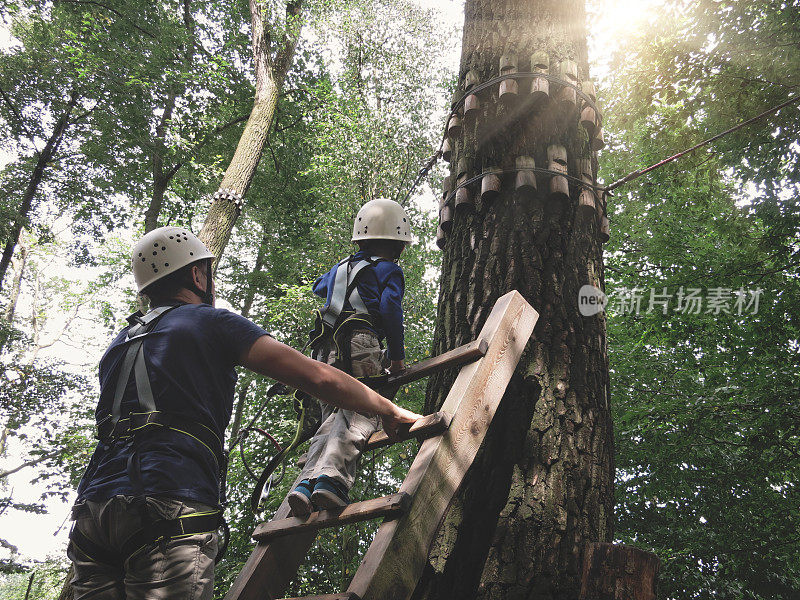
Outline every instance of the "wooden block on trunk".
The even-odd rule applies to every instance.
[[[557,96],[562,108],[566,113],[571,114],[577,112],[578,105],[577,100],[577,95],[575,87],[578,81],[577,74],[577,62],[570,60],[565,60],[561,62],[559,69],[559,75],[564,82],[572,85],[563,85],[559,91]]]
[[[499,100],[506,102],[511,102],[516,101],[519,91],[519,86],[516,79],[506,79],[500,82],[499,93]],[[512,54],[502,55],[500,62],[500,75],[503,76],[513,74],[518,72],[517,61],[517,56]]]
[[[601,219],[601,224],[600,228],[599,237],[602,243],[607,243],[610,239],[610,223],[608,217],[604,214]]]
[[[436,244],[439,249],[443,249],[446,244],[446,234],[440,223],[437,229]]]
[[[587,105],[583,107],[581,112],[580,123],[583,126],[590,138],[593,138],[595,132],[597,121],[597,115],[595,110],[591,106]]]
[[[585,188],[581,192],[579,198],[578,210],[586,217],[594,217],[597,215],[596,198],[595,194],[591,189]]]
[[[442,148],[442,157],[445,161],[449,163],[452,157],[452,148],[451,143],[449,137],[443,141]]]
[[[566,148],[558,145],[550,145],[547,150],[548,156],[548,169],[560,173],[566,174],[568,173]],[[552,201],[565,202],[569,200],[569,183],[566,177],[559,175],[553,174],[550,179],[549,188],[549,197]]]
[[[461,133],[462,129],[461,119],[457,114],[453,114],[450,118],[447,129],[447,135],[452,139],[458,138]]]
[[[659,560],[656,555],[634,547],[607,543],[588,543],[585,548],[581,587],[579,600],[656,600],[657,588],[657,579],[659,571]]]
[[[449,204],[445,204],[440,211],[440,226],[442,230],[446,233],[448,233],[452,227],[453,212],[453,208]]]
[[[466,121],[468,119],[473,120],[479,115],[481,104],[479,99],[476,94],[471,94],[466,97],[464,105],[464,115]]]
[[[494,172],[500,170],[495,168],[490,168],[488,171],[484,172],[481,182],[481,199],[485,202],[490,202],[494,200],[499,196],[501,189],[501,181],[499,176]]]
[[[442,519],[486,435],[487,430],[512,375],[532,333],[538,314],[517,291],[513,291],[499,298],[479,335],[489,343],[486,355],[476,362],[463,367],[445,399],[442,410],[454,415],[451,425],[444,435],[424,441],[400,491],[412,494],[414,499],[409,512],[397,519],[381,525],[348,590],[364,600],[402,600],[410,598],[425,567],[428,553]]]
[[[516,167],[518,171],[516,175],[515,187],[518,192],[525,195],[534,195],[537,189],[536,174],[532,169],[536,167],[534,158],[529,156],[520,156],[516,158]]]
[[[598,151],[603,149],[606,145],[604,137],[604,133],[602,128],[596,128],[592,141],[591,146],[593,151]]]
[[[308,596],[303,597],[299,598],[288,598],[283,600],[360,600],[356,594],[348,592],[344,593],[338,594],[331,594]]]
[[[550,98],[550,84],[549,80],[543,77],[534,77],[531,81],[531,90],[530,88],[531,101],[534,106],[539,108],[548,103]],[[549,72],[549,57],[546,52],[540,51],[535,53],[531,57],[531,72],[546,74]]]

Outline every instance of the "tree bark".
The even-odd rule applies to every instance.
[[[61,143],[65,132],[70,123],[70,118],[78,100],[78,94],[73,90],[67,103],[43,149],[39,153],[30,179],[23,194],[19,209],[13,223],[0,260],[0,290],[22,230],[26,222],[34,200],[44,176],[46,168],[54,159]]]
[[[608,398],[608,365],[604,314],[583,317],[578,310],[578,291],[585,284],[603,288],[603,263],[596,219],[583,219],[577,205],[580,190],[572,189],[569,199],[554,200],[549,194],[549,176],[537,174],[538,192],[516,192],[514,176],[503,175],[499,194],[480,199],[480,186],[471,190],[475,206],[458,205],[444,248],[434,355],[475,339],[497,297],[516,288],[540,314],[534,334],[503,399],[482,448],[431,549],[427,568],[414,594],[414,599],[471,598],[576,600],[580,589],[583,547],[587,541],[608,541],[612,538],[613,480],[613,440]],[[515,55],[519,72],[530,70],[532,53],[547,52],[552,74],[562,60],[577,61],[580,79],[588,79],[584,0],[466,0],[459,96],[463,93],[466,73],[473,70],[481,83],[500,74],[501,56]],[[567,149],[569,174],[579,176],[578,160],[592,158],[589,141],[577,118],[553,100],[542,109],[525,100],[529,83],[520,80],[517,103],[500,102],[498,85],[482,93],[481,110],[474,122],[466,121],[453,145],[452,165],[464,165],[470,178],[490,167],[513,170],[519,156],[533,157],[538,167],[548,167],[547,148],[555,143]],[[453,381],[453,374],[443,373],[430,379],[425,412],[437,411]]]
[[[291,65],[301,26],[300,14],[303,0],[294,0],[287,3],[286,15],[287,23],[281,46],[273,60],[270,51],[268,37],[265,32],[262,9],[257,0],[250,0],[252,28],[252,40],[256,80],[254,104],[249,118],[219,189],[212,202],[199,236],[218,260],[227,244],[236,221],[241,211],[241,199],[246,195],[261,157],[274,116],[280,92],[287,72]]]

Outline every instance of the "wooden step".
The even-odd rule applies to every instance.
[[[308,517],[291,517],[262,523],[257,526],[252,535],[253,539],[262,542],[278,537],[318,530],[325,528],[382,517],[397,517],[407,511],[411,503],[411,496],[405,492],[351,504],[341,509],[312,512]]]
[[[398,437],[394,439],[390,439],[384,431],[379,431],[372,434],[365,446],[365,450],[372,450],[410,439],[415,438],[422,440],[438,435],[446,431],[449,426],[451,419],[451,415],[443,411],[426,416],[412,424],[410,428],[403,430],[402,428],[398,433]]]
[[[416,363],[400,373],[389,375],[385,384],[381,388],[393,388],[413,382],[443,370],[463,365],[477,360],[484,356],[488,349],[488,342],[484,339],[480,338],[472,342],[458,347],[437,356]]]
[[[308,596],[297,598],[288,598],[283,600],[360,600],[356,593],[349,592],[338,594],[330,594],[322,595]]]

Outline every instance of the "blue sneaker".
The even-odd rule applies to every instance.
[[[341,508],[348,505],[350,503],[347,491],[342,485],[331,478],[327,476],[320,476],[315,483],[311,499],[315,506],[321,510]]]
[[[308,479],[301,481],[293,491],[288,496],[288,501],[291,511],[291,515],[298,517],[303,517],[307,516],[312,512],[313,508],[311,497],[312,497],[312,486]]]

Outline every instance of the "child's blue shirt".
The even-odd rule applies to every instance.
[[[405,358],[402,300],[404,293],[404,275],[401,267],[390,260],[381,260],[374,265],[365,267],[358,276],[357,289],[369,313],[380,318],[380,327],[375,333],[380,337],[386,339],[389,360],[401,360]],[[317,279],[313,286],[314,293],[326,299],[325,308],[330,304],[337,264],[326,273]],[[372,258],[368,252],[360,251],[350,258],[355,261]],[[344,310],[352,310],[352,306],[346,300]]]

